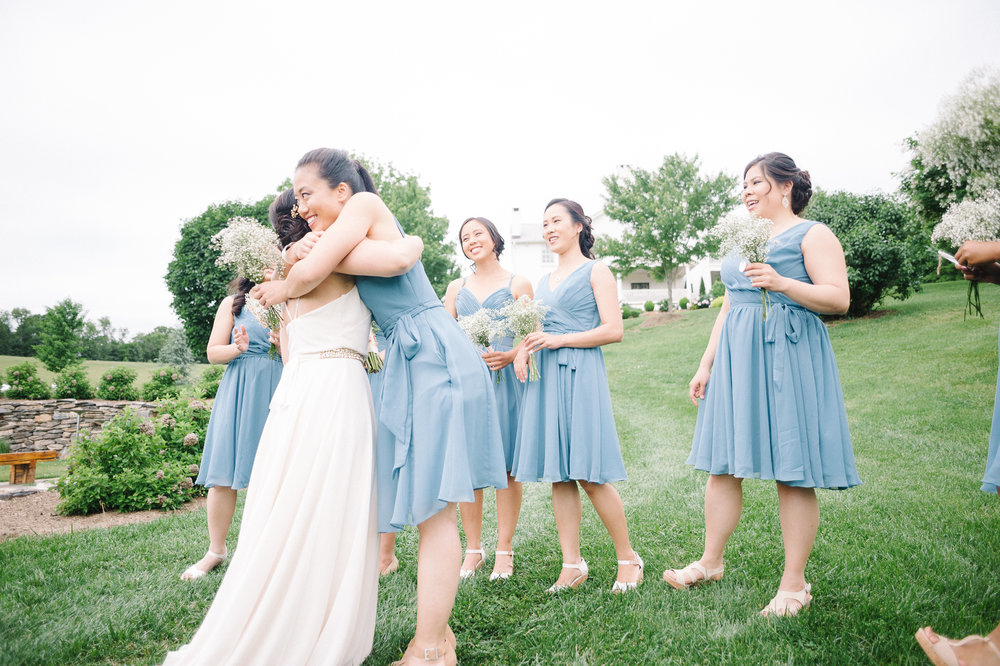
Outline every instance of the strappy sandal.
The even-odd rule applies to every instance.
[[[513,572],[498,572],[495,569],[490,575],[489,580],[492,581],[509,579],[512,576]],[[513,558],[514,554],[513,551],[504,551],[496,550],[494,556],[507,555],[511,557],[511,564],[513,568]]]
[[[681,590],[690,588],[705,583],[718,581],[723,578],[724,570],[724,565],[718,568],[709,570],[698,562],[694,562],[679,570],[671,569],[664,571],[663,580],[675,588]]]
[[[636,581],[626,582],[615,580],[612,589],[612,593],[624,593],[628,591],[637,589],[638,585],[642,583],[644,575],[644,563],[641,557],[637,552],[633,551],[634,560],[617,560],[618,566],[635,565],[639,566],[639,575]]]
[[[988,637],[972,635],[957,641],[938,635],[938,642],[932,642],[926,632],[931,630],[930,626],[918,630],[915,635],[916,640],[935,666],[958,666],[959,658],[953,649],[960,648],[963,653],[962,660],[968,663],[983,664],[1000,664],[1000,648]],[[972,652],[979,654],[966,654]]]
[[[553,584],[546,592],[557,593],[569,589],[575,589],[588,579],[589,575],[589,569],[585,560],[581,558],[579,563],[562,563],[562,568],[578,569],[581,573],[576,577],[567,585]]]
[[[192,581],[199,579],[205,576],[208,572],[202,570],[197,567],[198,562],[188,567],[180,576],[181,580]],[[210,556],[218,560],[216,567],[224,561],[228,555],[228,551],[219,554],[209,550],[206,553],[206,557]]]
[[[473,577],[476,573],[485,563],[486,559],[484,550],[480,549],[466,549],[465,554],[466,556],[471,553],[480,555],[480,558],[476,565],[472,569],[460,568],[460,579],[467,579]]]
[[[760,611],[760,615],[766,617],[774,616],[779,617],[789,617],[797,615],[799,612],[809,607],[813,598],[811,594],[811,585],[807,583],[803,589],[796,592],[791,592],[779,590],[765,608]],[[790,605],[797,602],[798,606]]]

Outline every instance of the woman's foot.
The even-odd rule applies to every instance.
[[[452,646],[447,639],[432,647],[418,648],[412,640],[400,660],[392,662],[391,666],[427,666],[431,664],[450,666],[457,664],[457,658],[454,646]]]
[[[473,577],[476,573],[485,563],[485,552],[481,549],[466,549],[463,563],[460,570],[460,578],[464,579]]]
[[[396,556],[394,554],[389,562],[380,561],[379,565],[380,567],[380,578],[391,574],[397,571],[399,567],[399,562]]]
[[[673,569],[666,570],[663,575],[663,580],[676,589],[685,589],[705,583],[722,580],[724,572],[724,564],[716,568],[709,569],[702,565],[700,561],[696,561],[679,570]]]
[[[586,562],[581,558],[578,563],[563,563],[561,573],[555,584],[546,590],[551,593],[560,592],[567,589],[576,588],[586,581],[589,575],[589,569]]]
[[[181,580],[190,581],[196,580],[204,576],[224,561],[229,553],[225,550],[220,554],[209,550],[201,560],[187,568],[180,576]]]
[[[811,594],[811,585],[807,583],[804,588],[798,591],[794,592],[779,590],[775,596],[759,614],[766,617],[774,616],[778,617],[795,616],[802,610],[809,607],[813,598]]]
[[[971,635],[959,641],[949,639],[936,633],[928,626],[918,630],[914,636],[930,660],[937,666],[957,666],[964,664],[971,666],[993,666],[1000,665],[1000,649],[990,638],[976,635]]]
[[[617,560],[618,572],[616,580],[612,588],[612,593],[622,593],[636,589],[643,579],[644,569],[644,562],[637,552],[633,551],[633,558],[630,560]]]
[[[501,580],[505,580],[511,577],[513,573],[513,551],[504,551],[496,550],[495,556],[494,568],[489,578],[490,581]]]

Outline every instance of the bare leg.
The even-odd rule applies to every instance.
[[[780,520],[785,551],[785,564],[779,590],[794,592],[802,590],[806,584],[804,571],[814,543],[818,527],[819,515],[818,503],[814,489],[792,487],[777,482]]]
[[[474,492],[475,502],[463,502],[458,504],[466,539],[466,550],[482,550],[482,543],[481,539],[482,529],[483,501],[483,490],[479,489]],[[477,553],[466,554],[460,569],[474,571],[486,557]]]
[[[208,489],[207,506],[207,518],[210,540],[209,551],[222,555],[226,553],[226,541],[234,513],[237,499],[237,491],[229,487],[214,486]],[[194,565],[199,570],[207,573],[220,564],[222,560],[207,554]],[[186,580],[190,580],[194,578],[185,572],[181,577]]]
[[[743,504],[742,480],[731,475],[710,475],[706,485],[705,508],[706,538],[703,555],[699,563],[707,569],[716,569],[723,566],[725,546],[739,522]]]
[[[379,551],[379,570],[384,575],[390,573],[398,568],[398,561],[395,556],[395,548],[397,532],[386,532],[380,534]]]
[[[635,553],[630,542],[629,533],[623,503],[616,489],[610,484],[596,484],[580,480],[580,484],[586,492],[594,507],[605,526],[615,546],[617,559],[623,561],[633,561]],[[624,582],[634,582],[638,580],[641,572],[638,563],[618,566],[617,580]]]
[[[523,493],[523,486],[508,473],[507,477],[508,485],[507,489],[497,489],[496,494],[498,532],[497,551],[513,552],[512,542],[521,509]],[[513,573],[513,557],[509,555],[496,555],[493,573]]]
[[[579,536],[582,513],[582,507],[578,487],[575,481],[553,483],[552,490],[553,507],[562,555],[563,563],[576,563],[580,561]],[[579,570],[562,568],[556,585],[568,585],[581,574]]]

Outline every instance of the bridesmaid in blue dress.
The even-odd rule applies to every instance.
[[[826,329],[817,314],[844,314],[848,309],[850,298],[845,258],[839,241],[826,225],[799,218],[813,192],[808,172],[798,169],[790,156],[770,152],[751,161],[745,168],[742,199],[749,212],[773,222],[767,262],[746,264],[735,254],[723,259],[721,275],[727,291],[700,366],[689,386],[690,398],[699,408],[692,451],[687,463],[710,474],[706,489],[706,540],[702,558],[680,570],[665,570],[663,579],[678,590],[722,578],[724,547],[739,521],[742,507],[742,482],[746,477],[776,480],[785,557],[784,571],[775,596],[760,613],[764,615],[794,615],[809,605],[812,599],[804,570],[815,540],[820,513],[814,488],[844,489],[861,483],[856,470],[837,367]],[[763,319],[760,289],[767,289],[771,306]]]
[[[219,385],[207,430],[202,459],[196,483],[208,487],[207,514],[210,544],[206,556],[180,574],[183,580],[197,580],[221,563],[227,556],[226,541],[236,506],[237,490],[247,487],[260,437],[269,412],[270,400],[281,376],[282,364],[280,357],[269,358],[269,331],[244,307],[246,296],[255,283],[238,277],[234,282],[236,293],[222,300],[218,308],[206,350],[207,359],[213,364],[228,364]]]
[[[463,254],[474,263],[474,273],[470,276],[452,281],[445,295],[445,308],[456,318],[473,314],[481,309],[498,310],[521,295],[534,296],[528,279],[505,270],[498,262],[505,242],[493,223],[484,217],[466,219],[458,231]],[[524,387],[516,378],[512,364],[517,352],[511,336],[493,342],[489,350],[482,354],[482,359],[494,374],[499,373],[502,379],[494,384],[507,476],[507,488],[496,490],[498,535],[494,566],[489,580],[505,580],[513,574],[513,552],[512,541],[521,508],[522,486],[511,475],[514,445],[520,414],[520,405]],[[475,502],[458,504],[466,539],[465,558],[460,571],[460,578],[470,578],[484,565],[486,558],[481,542],[483,494],[482,489],[475,492]]]
[[[527,353],[535,354],[541,379],[526,383],[515,449],[513,474],[519,482],[552,482],[552,497],[563,562],[560,575],[548,591],[557,592],[583,584],[590,573],[580,551],[580,526],[582,509],[579,488],[583,488],[611,536],[616,551],[618,568],[612,591],[623,592],[636,588],[642,580],[644,563],[632,547],[622,501],[612,482],[626,479],[613,413],[601,345],[622,341],[623,329],[615,279],[606,264],[594,260],[592,224],[577,202],[556,198],[546,206],[541,232],[550,250],[558,256],[558,267],[539,281],[535,298],[550,307],[539,331],[526,335],[514,366],[520,380],[526,379]]]
[[[456,663],[455,644],[447,625],[457,591],[461,558],[456,503],[474,501],[474,490],[488,486],[505,488],[506,476],[492,378],[473,346],[437,298],[420,262],[393,279],[357,275],[356,286],[386,339],[384,378],[380,395],[374,396],[378,428],[376,455],[379,531],[398,531],[406,525],[417,525],[419,533],[416,631],[400,663]],[[267,306],[309,291],[333,271],[347,271],[340,263],[364,239],[391,241],[402,237],[401,227],[375,191],[373,180],[363,166],[343,151],[323,148],[308,152],[299,163],[293,179],[299,214],[310,225],[321,219],[326,230],[308,255],[291,268],[286,279],[256,286],[255,294]]]

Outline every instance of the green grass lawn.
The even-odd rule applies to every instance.
[[[154,371],[162,367],[161,363],[114,361],[99,361],[88,360],[82,362],[92,386],[96,391],[102,375],[111,368],[125,366],[135,371],[137,375],[134,385],[137,389],[141,389],[142,385],[150,380]],[[9,356],[0,355],[0,376],[4,375],[9,367],[28,361],[34,363],[38,369],[40,378],[45,382],[50,385],[54,382],[57,374],[47,370],[37,358]],[[192,364],[190,368],[189,378],[197,379],[209,365],[205,364]]]
[[[585,499],[581,547],[592,577],[580,589],[552,597],[544,592],[558,574],[561,559],[547,485],[527,485],[522,516],[515,539],[516,575],[500,585],[481,575],[461,585],[451,623],[459,640],[458,658],[465,664],[651,664],[928,663],[911,635],[925,623],[953,636],[989,632],[1000,618],[1000,499],[978,491],[984,468],[997,371],[997,329],[1000,322],[1000,289],[983,286],[984,320],[962,318],[964,284],[932,284],[914,299],[889,303],[886,317],[840,322],[829,328],[839,363],[862,486],[844,492],[820,491],[821,524],[807,573],[816,600],[799,618],[763,620],[756,615],[775,592],[783,559],[774,482],[746,481],[743,520],[728,547],[725,580],[687,593],[674,590],[659,579],[664,568],[682,566],[700,556],[703,536],[703,492],[706,476],[685,466],[697,413],[686,397],[687,385],[703,351],[717,310],[692,311],[662,327],[639,328],[640,320],[628,320],[624,343],[605,349],[615,410],[629,480],[617,485],[625,503],[635,547],[647,561],[646,581],[635,594],[610,595],[615,570],[613,544]],[[203,554],[207,540],[204,512],[168,517],[155,523],[42,538],[26,537],[0,544],[0,664],[159,663],[167,650],[186,643],[204,617],[221,577],[213,574],[194,586],[178,580],[179,571]],[[381,584],[375,649],[367,664],[385,664],[398,657],[412,635],[415,612],[415,530],[407,530],[398,540],[401,570]],[[493,500],[487,492],[486,549],[492,550]]]

